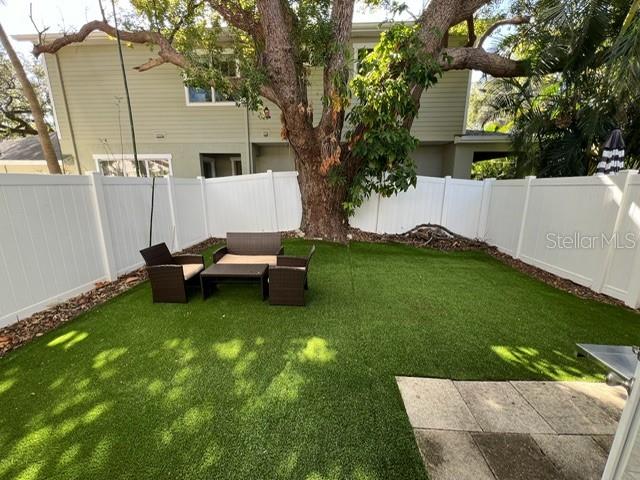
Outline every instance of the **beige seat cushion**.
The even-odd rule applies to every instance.
[[[270,265],[275,266],[277,261],[277,255],[246,255],[226,254],[216,263],[223,264],[266,264]]]
[[[202,264],[186,264],[182,266],[184,278],[185,280],[189,280],[190,279],[199,273],[204,268]]]

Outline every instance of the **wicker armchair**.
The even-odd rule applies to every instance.
[[[277,256],[277,265],[274,267],[269,267],[269,300],[271,305],[286,305],[305,306],[304,291],[308,289],[308,274],[310,261],[315,251],[315,244],[306,257],[282,256]]]
[[[186,288],[187,284],[199,285],[199,274],[204,268],[204,258],[200,255],[172,255],[164,243],[163,243],[146,248],[140,251],[145,261],[147,271],[152,289],[153,302],[186,303],[187,299]]]

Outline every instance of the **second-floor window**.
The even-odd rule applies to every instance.
[[[196,105],[235,104],[235,100],[231,95],[227,95],[222,92],[218,91],[214,88],[206,88],[186,85],[185,87],[186,101],[187,105]],[[229,58],[228,60],[223,61],[220,68],[222,72],[226,77],[230,78],[238,76],[237,64],[233,58]]]
[[[356,74],[361,73],[361,62],[368,54],[372,52],[374,48],[374,44],[354,44],[354,72]]]

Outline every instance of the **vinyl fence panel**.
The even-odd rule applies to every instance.
[[[612,234],[618,208],[614,198],[621,197],[619,188],[607,177],[574,177],[564,178],[534,179],[531,184],[526,219],[522,236],[522,260],[585,286],[591,286],[604,264],[606,252],[603,240]]]
[[[380,198],[376,193],[369,198],[360,206],[349,220],[349,224],[353,227],[368,232],[377,232],[377,226]]]
[[[487,243],[495,246],[507,254],[514,255],[516,251],[525,198],[525,189],[524,191],[525,180],[505,180],[503,181],[496,181],[492,186],[489,210],[487,217],[486,238]]]
[[[454,232],[469,238],[476,238],[478,231],[483,198],[484,183],[479,181],[471,180],[451,179],[447,179],[447,192],[445,196],[445,204],[442,225]]]
[[[302,216],[302,207],[299,187],[297,177],[297,172],[274,172],[273,176],[278,230],[283,231],[295,230],[300,228]]]
[[[377,233],[403,233],[420,224],[431,223],[440,223],[445,180],[441,178],[423,177],[418,177],[416,187],[388,198],[381,198],[380,203]]]
[[[195,244],[208,238],[208,232],[205,231],[205,224],[203,220],[205,212],[201,194],[201,182],[197,179],[175,178],[173,183],[174,187],[174,191],[176,223],[176,228],[180,242],[180,248],[184,248]]]
[[[270,173],[263,173],[259,174],[206,179],[206,195],[209,231],[210,236],[219,237],[225,237],[227,232],[258,231],[278,231],[275,197]]]
[[[620,222],[614,240],[615,244],[611,251],[611,257],[604,273],[603,292],[616,298],[623,300],[630,305],[637,304],[637,297],[640,293],[640,211],[640,175],[630,175],[626,188],[626,192],[622,192],[619,185],[615,187],[612,193],[612,201],[616,204],[621,202]]]
[[[50,304],[92,288],[93,284],[105,278],[96,223],[95,208],[90,177],[80,176],[55,176],[11,174],[0,176],[0,326],[4,326],[41,309]]]
[[[125,273],[143,265],[139,251],[149,245],[149,236],[151,213],[152,180],[147,178],[104,177],[103,182],[106,207],[117,271],[118,275]],[[167,182],[166,178],[157,178],[155,187],[154,200],[152,244],[165,242],[171,250],[175,250],[174,239],[174,228],[171,219]]]

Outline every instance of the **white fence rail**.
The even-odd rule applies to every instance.
[[[481,181],[419,177],[415,188],[391,198],[371,197],[356,213],[350,224],[363,230],[381,233],[400,233],[422,223],[437,223],[469,238],[479,238],[521,260],[624,301],[635,308],[640,304],[640,174],[628,171],[614,177],[594,177]],[[0,175],[0,327],[92,287],[95,282],[118,276],[143,264],[138,251],[148,245],[151,202],[151,180],[119,177],[14,175]],[[214,179],[160,178],[156,180],[152,243],[165,242],[173,252],[213,236],[223,237],[228,231],[281,231],[299,228],[302,212],[296,172],[267,173]],[[591,245],[567,245],[559,243],[592,238]]]

